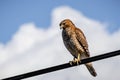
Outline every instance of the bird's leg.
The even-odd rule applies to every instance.
[[[78,54],[76,61],[76,62],[78,66],[81,61],[80,58],[80,54]]]
[[[73,61],[68,62],[70,63],[70,65],[75,64],[79,65],[80,61],[81,63],[80,59],[80,55],[79,53],[76,59],[74,56]]]

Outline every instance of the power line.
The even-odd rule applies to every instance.
[[[43,74],[55,71],[67,68],[75,66],[78,66],[75,64],[72,65],[72,66],[68,63],[64,63],[66,64],[63,64],[51,67],[44,69],[31,72],[23,74],[22,74],[15,76],[3,79],[1,80],[18,80],[31,77]],[[115,56],[120,55],[120,50],[116,50],[118,51],[115,51],[103,54],[92,57],[85,59],[81,60],[81,63],[79,65],[84,64],[90,62],[92,62],[107,58]]]

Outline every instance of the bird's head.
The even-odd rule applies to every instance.
[[[58,24],[60,25],[60,29],[65,29],[70,27],[74,25],[70,19],[66,19],[60,22],[62,23]]]

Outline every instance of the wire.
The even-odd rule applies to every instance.
[[[1,80],[18,80],[31,77],[43,74],[55,71],[67,68],[75,66],[78,66],[75,64],[71,65],[68,63],[64,63],[66,64],[63,64],[51,67],[44,69],[31,72],[23,74],[22,74],[15,76],[3,79]],[[79,65],[84,64],[90,62],[92,62],[100,60],[111,57],[115,56],[120,55],[120,50],[116,50],[118,51],[115,51],[103,54],[92,57],[85,59],[81,60],[81,63],[80,61]]]

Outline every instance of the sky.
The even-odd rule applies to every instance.
[[[119,25],[120,18],[119,14],[120,14],[119,6],[120,1],[118,0],[103,0],[90,0],[68,1],[70,0],[60,1],[62,0],[53,1],[43,0],[45,1],[39,0],[22,0],[18,1],[14,0],[9,1],[7,0],[0,0],[0,72],[0,79],[28,72],[45,68],[56,65],[62,64],[67,62],[73,59],[73,58],[65,48],[62,39],[61,35],[61,31],[59,28],[59,24],[62,20],[67,18],[71,19],[78,28],[82,29],[86,36],[89,45],[89,49],[91,54],[91,56],[98,55],[103,53],[112,51],[119,50],[120,46],[120,23]],[[72,79],[78,80],[82,79],[85,80],[115,80],[120,79],[120,71],[119,66],[120,68],[120,61],[119,56],[96,62],[93,63],[94,66],[98,75],[96,78],[92,77],[88,72],[85,66],[79,66],[59,71],[26,79],[24,80],[51,80],[55,79],[62,80],[74,80]],[[114,73],[115,75],[111,74]]]
[[[50,14],[54,8],[64,5],[69,6],[77,10],[82,12],[85,15],[90,18],[104,22],[109,24],[109,29],[108,27],[109,32],[113,32],[117,30],[119,28],[120,24],[119,25],[120,18],[119,13],[120,15],[120,8],[119,10],[120,4],[119,6],[120,1],[118,0],[106,0],[102,1],[96,0],[83,0],[75,1],[63,0],[65,1],[57,0],[53,1],[47,0],[18,0],[20,1],[13,0],[7,1],[9,0],[0,0],[0,42],[5,43],[6,43],[11,39],[13,34],[19,29],[19,26],[25,23],[34,22],[36,26],[44,28],[48,28],[48,27],[51,23],[51,14]]]

